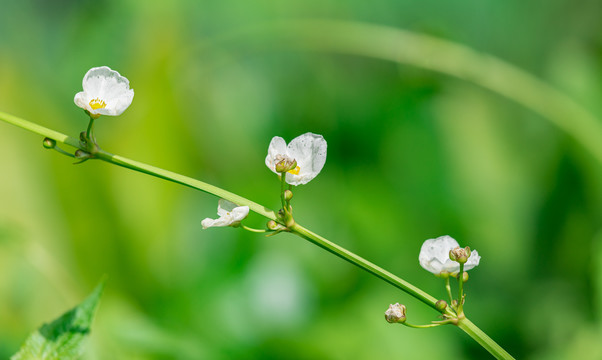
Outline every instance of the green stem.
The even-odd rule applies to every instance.
[[[402,279],[359,256],[341,247],[314,233],[298,224],[295,224],[289,229],[294,233],[308,240],[318,246],[372,274],[394,286],[400,289],[431,307],[436,309],[435,303],[438,300],[425,292]]]
[[[96,142],[94,141],[96,140],[91,137],[92,136],[94,120],[96,120],[91,116],[90,115],[90,119],[86,132],[86,139],[90,142]]]
[[[251,228],[241,224],[240,227],[244,229],[245,230],[256,233],[264,233],[268,231],[264,229],[259,229]]]
[[[418,329],[426,328],[430,328],[439,326],[444,325],[440,323],[436,323],[424,325],[416,325],[405,322],[402,324],[411,328],[420,328]]]
[[[446,290],[449,296],[450,302],[449,306],[450,305],[451,306],[453,302],[453,297],[451,291],[450,278],[448,275],[445,279],[445,284]]]
[[[281,197],[282,209],[286,212],[284,213],[288,213],[288,208],[286,203],[285,194],[284,194],[286,187],[286,173],[280,173],[281,187]]]
[[[497,359],[501,359],[508,360],[514,359],[512,356],[494,341],[486,334],[467,318],[462,318],[464,319],[459,320],[457,326],[461,329],[477,342]]]
[[[464,263],[460,263],[460,269],[458,275],[459,288],[458,307],[457,315],[460,317],[463,316],[463,275]]]
[[[277,221],[278,219],[274,211],[238,195],[217,187],[189,177],[120,156],[95,148],[94,157],[103,161],[202,191],[230,201],[236,204],[249,206],[250,210],[269,219]],[[416,298],[436,310],[435,304],[437,299],[413,285],[357,255],[295,223],[288,227],[290,231],[341,258],[370,273]],[[0,112],[0,120],[14,125],[69,146],[85,151],[76,139],[55,131],[8,114]],[[501,359],[512,359],[508,354],[483,332],[465,318],[459,321],[458,326],[472,337],[495,356]],[[448,315],[454,315],[449,307],[443,312]]]

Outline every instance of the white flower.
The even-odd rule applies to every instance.
[[[285,181],[289,184],[294,185],[306,184],[319,174],[326,161],[327,143],[321,135],[310,133],[306,133],[295,138],[287,145],[283,138],[277,136],[272,139],[269,145],[268,154],[265,160],[266,166],[272,171],[278,174],[276,170],[276,165],[280,162],[284,161],[290,163],[296,159],[297,167],[287,172]]]
[[[214,227],[237,226],[240,222],[240,221],[247,217],[249,210],[249,206],[239,206],[229,201],[222,199],[220,199],[218,203],[218,209],[217,213],[220,217],[217,219],[205,218],[207,219],[202,220],[201,224],[204,230],[210,227]]]
[[[91,116],[96,118],[101,115],[106,115],[115,116],[119,115],[128,108],[132,101],[134,96],[134,90],[129,88],[129,83],[128,79],[122,76],[116,71],[112,70],[106,66],[91,68],[85,75],[82,82],[83,90],[75,95],[74,101],[77,106],[89,112]]]
[[[426,240],[422,245],[419,256],[419,263],[424,269],[436,275],[446,272],[453,274],[458,273],[460,269],[459,263],[450,259],[449,251],[459,246],[457,241],[448,235],[446,235],[433,239]],[[472,250],[470,256],[464,266],[464,271],[471,269],[478,265],[481,258],[476,250]]]

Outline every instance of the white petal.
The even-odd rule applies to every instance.
[[[237,207],[233,209],[231,213],[233,222],[237,222],[241,221],[247,217],[249,213],[249,207],[247,206],[240,206],[242,207]]]
[[[83,91],[76,94],[74,100],[75,104],[79,107],[88,111],[92,111],[92,110],[89,104],[91,99],[89,99],[85,92],[84,93]]]
[[[471,255],[468,260],[465,264],[464,266],[464,270],[469,270],[479,265],[481,257],[479,255],[477,250],[473,250],[472,252],[471,250]]]
[[[276,155],[287,155],[287,150],[286,143],[283,138],[277,136],[272,138],[268,148],[268,153],[265,160],[265,163],[268,168],[275,173],[277,173],[275,169],[276,161]]]
[[[217,212],[220,217],[217,219],[205,218],[201,223],[204,229],[211,227],[223,227],[232,225],[241,221],[248,216],[249,210],[249,206],[239,206],[229,201],[224,199],[220,199],[218,203],[218,210]]]
[[[325,164],[327,151],[327,144],[323,136],[311,133],[307,133],[297,137],[291,141],[287,148],[289,157],[296,159],[300,169],[299,174],[286,173],[286,182],[292,185],[306,184],[318,175]]]
[[[239,205],[237,205],[229,201],[224,199],[220,199],[218,203],[218,207],[217,214],[220,216],[224,216],[229,213]]]
[[[421,248],[419,256],[419,262],[422,267],[428,271],[437,274],[441,273],[443,271],[447,271],[451,273],[459,271],[459,264],[449,259],[449,251],[458,246],[457,241],[449,236],[445,235],[434,239],[429,239],[424,242]]]

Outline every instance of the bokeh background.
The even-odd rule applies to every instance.
[[[448,40],[512,64],[555,88],[598,119],[602,119],[602,1],[436,1],[383,0],[369,1],[180,1],[158,2],[111,0],[82,1],[2,0],[0,14],[0,110],[75,136],[88,124],[84,113],[72,103],[83,76],[90,67],[107,65],[129,78],[136,95],[130,108],[120,117],[103,117],[96,123],[97,139],[105,150],[188,175],[235,192],[274,209],[278,207],[279,180],[263,165],[268,143],[276,134],[288,140],[308,131],[323,134],[329,144],[327,164],[316,180],[295,190],[294,207],[298,222],[443,299],[443,283],[419,267],[417,257],[423,240],[447,234],[479,251],[483,260],[468,282],[467,315],[518,359],[602,359],[602,165],[582,139],[571,136],[535,111],[471,81],[424,69],[420,64],[398,63],[340,50],[339,45],[367,35],[360,31],[324,32],[304,20],[346,21],[353,25],[374,24]],[[489,356],[465,334],[451,326],[419,331],[385,323],[383,313],[391,302],[405,303],[412,323],[428,323],[437,314],[407,295],[301,239],[287,234],[267,238],[232,228],[201,230],[200,221],[215,214],[217,197],[94,160],[75,166],[69,158],[42,148],[40,136],[0,122],[0,359],[13,355],[30,332],[80,302],[106,273],[108,281],[86,351],[85,359],[481,359]],[[515,84],[518,97],[544,96]],[[252,213],[246,224],[262,228],[266,220]],[[416,44],[398,43],[401,52],[416,53]],[[374,46],[392,47],[374,37]],[[311,46],[302,40],[311,33]],[[446,61],[444,50],[436,60]],[[544,106],[558,103],[551,97]]]

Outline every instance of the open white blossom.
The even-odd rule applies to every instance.
[[[122,76],[116,71],[112,70],[106,66],[91,68],[85,75],[82,82],[83,90],[75,95],[74,101],[77,106],[87,111],[95,118],[101,115],[106,115],[115,116],[119,115],[128,108],[132,101],[134,96],[134,90],[129,88],[129,83],[128,79]]]
[[[229,201],[222,199],[220,199],[218,203],[218,209],[217,213],[220,217],[218,219],[214,219],[208,218],[202,220],[201,224],[204,230],[210,227],[238,226],[239,222],[248,216],[249,210],[249,206],[239,206]]]
[[[419,263],[424,269],[436,275],[439,275],[443,272],[447,272],[451,274],[457,274],[460,269],[460,264],[457,262],[450,259],[449,251],[459,246],[457,241],[448,235],[446,235],[433,239],[426,240],[422,245],[419,256]],[[470,256],[464,266],[464,271],[471,269],[478,265],[480,261],[480,257],[476,250],[472,250]]]
[[[289,184],[294,185],[306,184],[319,174],[325,164],[327,149],[327,144],[323,136],[311,133],[306,133],[295,138],[287,145],[283,138],[277,136],[272,139],[269,145],[268,154],[265,160],[266,166],[273,172],[279,174],[276,170],[276,165],[282,161],[290,163],[295,160],[297,164],[295,168],[287,172],[285,181]]]

